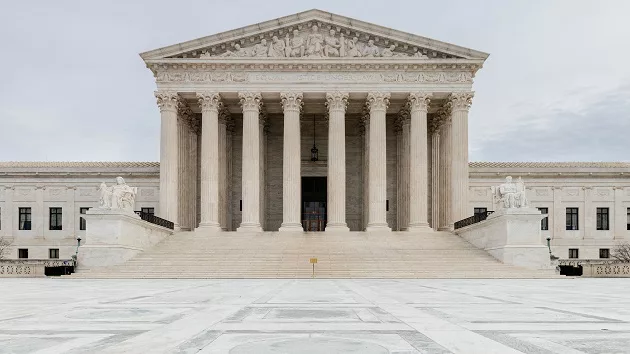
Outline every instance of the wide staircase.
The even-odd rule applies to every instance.
[[[309,278],[313,276],[312,258],[317,258],[314,278],[548,278],[556,276],[553,270],[531,270],[503,264],[484,251],[478,249],[453,233],[443,232],[410,233],[398,232],[370,234],[361,232],[337,233],[316,232],[299,234],[287,234],[272,232],[246,234],[233,232],[211,234],[198,232],[179,232],[120,266],[98,269],[80,270],[71,278]]]

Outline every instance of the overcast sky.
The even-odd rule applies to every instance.
[[[40,1],[4,1],[0,13],[0,160],[51,161],[159,161],[159,112],[153,96],[155,85],[152,75],[137,53],[315,8],[490,53],[490,57],[477,75],[474,86],[476,93],[470,113],[470,161],[630,161],[630,1],[525,0],[521,1],[423,1],[326,1],[224,1],[81,1],[44,0]]]

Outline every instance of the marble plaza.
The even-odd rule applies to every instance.
[[[140,280],[4,279],[0,301],[0,353],[220,353],[243,354],[288,353],[484,353],[545,353],[626,353],[630,342],[630,280],[620,279],[511,280]]]

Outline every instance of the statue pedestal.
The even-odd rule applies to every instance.
[[[503,263],[534,269],[551,269],[549,251],[543,240],[540,229],[540,222],[544,217],[537,208],[512,208],[508,209],[502,209],[488,216],[486,220],[454,231],[475,246],[486,251]]]
[[[173,234],[172,230],[144,221],[134,213],[119,209],[108,209],[92,208],[83,216],[86,220],[87,225],[85,241],[78,249],[78,266],[79,270],[91,268],[120,265],[137,254],[154,245],[166,237]]]

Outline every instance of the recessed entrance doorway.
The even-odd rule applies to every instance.
[[[311,232],[324,231],[327,218],[327,211],[326,207],[327,197],[327,177],[302,177],[302,208],[301,212],[302,216],[302,225],[305,231]]]

